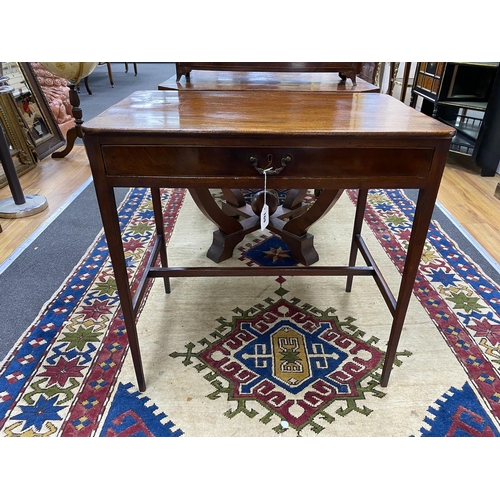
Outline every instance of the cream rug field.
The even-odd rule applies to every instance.
[[[237,323],[247,320],[257,324],[261,321],[270,327],[292,315],[291,305],[282,307],[282,316],[271,317],[266,324],[266,312],[281,301],[293,304],[293,312],[311,317],[311,323],[327,318],[344,334],[339,341],[359,347],[351,338],[362,341],[379,352],[384,351],[390,327],[391,317],[372,278],[356,277],[352,292],[344,293],[345,278],[291,277],[282,280],[258,278],[189,278],[173,280],[171,295],[164,294],[162,282],[157,279],[139,322],[139,327],[148,387],[145,394],[188,436],[272,436],[286,428],[286,435],[359,436],[400,436],[419,435],[431,426],[433,415],[430,411],[467,383],[467,375],[428,314],[415,296],[412,300],[399,348],[399,365],[395,367],[388,387],[383,389],[376,384],[379,370],[366,370],[374,353],[357,354],[367,363],[354,363],[353,371],[366,369],[346,396],[329,394],[328,384],[314,388],[321,375],[304,383],[300,391],[273,377],[271,365],[276,361],[266,349],[266,342],[256,343],[251,351],[255,357],[235,358],[246,342],[251,342]],[[212,265],[205,256],[213,231],[188,195],[174,230],[169,250],[170,265]],[[345,265],[355,206],[344,193],[336,208],[314,227],[315,243],[323,265]],[[371,231],[365,229],[364,235],[391,288],[396,292],[400,276],[394,265]],[[222,264],[233,265],[235,260],[250,266],[255,263],[244,257],[246,251],[269,234],[248,236],[233,261]],[[246,388],[243,382],[259,364],[259,358],[261,364],[267,364],[268,373]],[[132,382],[135,378],[128,358],[118,380],[123,383]],[[309,352],[309,364],[322,366],[328,360]],[[219,345],[210,355],[208,364],[201,356],[214,342]],[[342,346],[347,352],[352,345]],[[319,342],[318,353],[324,347]],[[241,336],[241,345],[235,341]]]

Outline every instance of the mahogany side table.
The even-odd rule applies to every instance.
[[[148,278],[163,278],[168,293],[170,277],[188,276],[211,277],[314,275],[347,276],[346,290],[350,292],[353,276],[372,276],[393,318],[380,384],[387,386],[420,260],[454,129],[414,110],[388,95],[367,93],[257,92],[247,91],[215,92],[139,91],[84,124],[84,141],[89,159],[117,286],[139,389],[144,392],[146,384],[141,358],[136,321]],[[267,164],[269,155],[273,157],[272,173],[267,176],[268,188],[319,188],[331,190],[354,188],[359,190],[358,200],[347,266],[239,267],[168,267],[161,209],[160,187],[184,187],[193,192],[210,188],[257,188],[263,185],[263,176],[256,167]],[[367,195],[369,188],[414,188],[419,192],[404,269],[396,301],[360,234]],[[133,297],[129,286],[114,193],[114,187],[151,187],[157,234],[155,247],[142,282]],[[367,265],[356,267],[356,256],[359,251]],[[281,160],[289,157],[290,161],[280,170]],[[159,254],[162,267],[153,266]],[[220,210],[218,218],[231,218]],[[301,224],[308,225],[307,211]]]

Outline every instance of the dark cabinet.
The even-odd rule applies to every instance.
[[[422,112],[454,127],[457,133],[451,144],[450,150],[459,154],[470,156],[480,168],[482,176],[494,176],[500,161],[500,80],[499,63],[495,62],[478,63],[474,62],[421,62],[417,63],[410,105],[415,108],[418,100]]]

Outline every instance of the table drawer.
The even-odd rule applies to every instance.
[[[286,178],[302,178],[306,176],[312,179],[387,177],[411,177],[426,178],[429,174],[435,149],[429,148],[416,149],[394,148],[290,148],[283,147],[247,148],[191,147],[151,145],[138,146],[104,145],[102,151],[107,175],[153,176],[183,178],[192,178],[197,176],[212,177],[252,177],[263,175],[261,170],[271,167],[270,175]]]

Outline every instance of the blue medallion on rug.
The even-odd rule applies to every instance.
[[[282,240],[282,239],[276,236],[271,236],[270,238],[252,248],[245,253],[246,257],[252,260],[256,263],[262,266],[296,266],[297,262],[291,255],[291,250]]]
[[[498,437],[500,434],[493,424],[490,418],[478,400],[476,395],[468,383],[467,383],[459,390],[452,387],[434,404],[439,408],[429,407],[428,410],[429,416],[424,419],[429,428],[421,428],[420,430],[422,437]]]
[[[150,400],[137,391],[131,393],[129,390],[132,386],[131,382],[125,385],[120,383],[103,427],[100,436],[105,437],[178,437],[184,434],[180,429],[173,430],[174,424],[170,421],[164,421],[167,416],[165,413],[155,413],[159,408],[155,405],[145,406]]]

